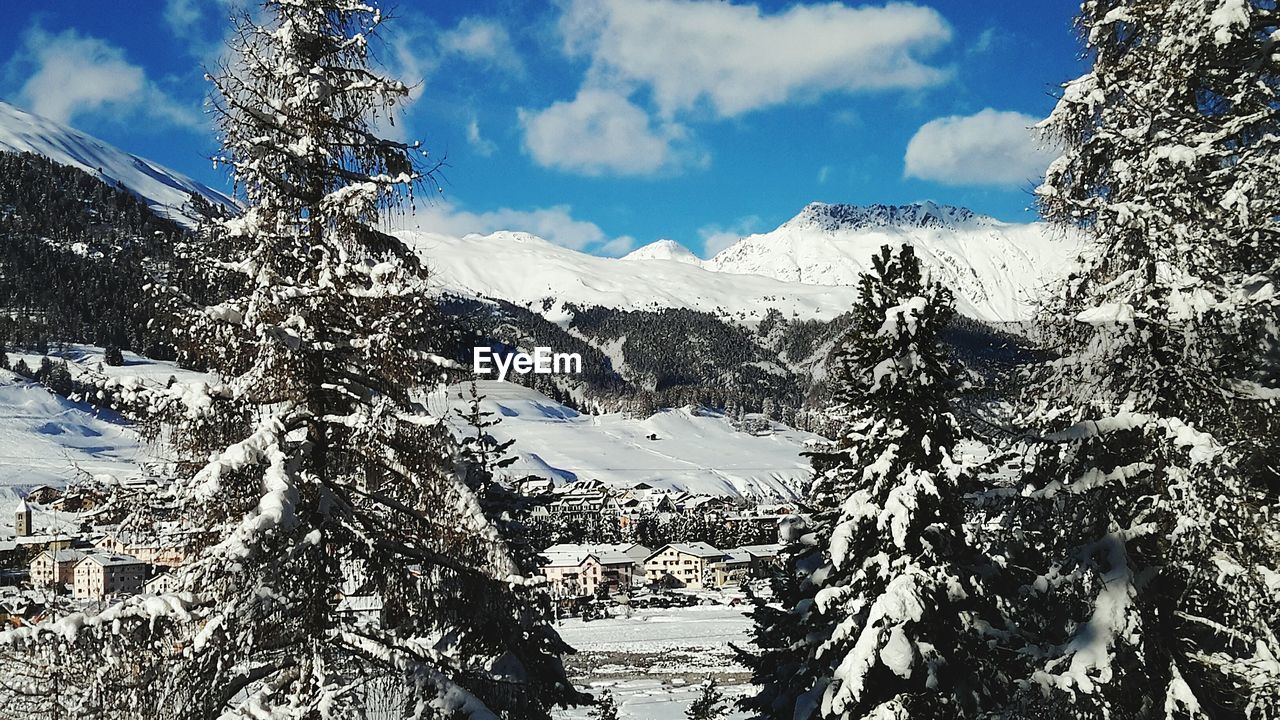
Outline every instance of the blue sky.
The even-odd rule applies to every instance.
[[[1038,146],[1027,126],[1051,111],[1056,86],[1084,70],[1071,20],[1078,4],[1067,0],[954,0],[884,4],[698,0],[398,0],[378,55],[388,68],[421,88],[395,133],[419,139],[448,159],[446,194],[413,220],[423,227],[454,233],[520,228],[587,252],[613,255],[661,238],[675,239],[704,255],[742,233],[771,230],[810,202],[902,203],[926,199],[961,205],[1007,220],[1032,220],[1030,191],[1052,152]],[[206,159],[217,147],[202,102],[208,90],[201,68],[217,61],[231,8],[248,0],[62,0],[6,6],[7,22],[0,26],[0,98],[72,125],[222,189],[228,182]]]

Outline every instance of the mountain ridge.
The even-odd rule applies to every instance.
[[[628,309],[687,308],[751,322],[761,320],[770,306],[794,317],[828,320],[847,310],[854,300],[859,277],[872,268],[872,258],[883,245],[914,247],[923,264],[954,292],[960,313],[986,322],[1021,322],[1033,316],[1040,291],[1074,262],[1080,243],[1039,223],[1006,223],[963,208],[929,203],[860,206],[845,204],[812,203],[772,231],[746,236],[706,261],[672,240],[658,240],[617,259],[593,256],[536,239],[527,233],[506,231],[460,238],[416,229],[396,233],[427,256],[444,288],[473,295],[488,296],[536,309],[552,321],[562,321],[567,304]]]
[[[237,204],[232,197],[170,169],[139,156],[120,149],[88,134],[24,110],[0,99],[0,151],[32,153],[85,171],[110,184],[121,184],[147,203],[158,215],[191,227],[196,223],[201,213],[192,201],[192,196],[215,206],[234,208]]]
[[[879,204],[861,205],[842,203],[811,202],[794,217],[784,223],[779,227],[816,228],[828,231],[883,227],[894,227],[903,228],[991,226],[1001,224],[993,218],[978,214],[967,208],[925,201],[901,205]]]

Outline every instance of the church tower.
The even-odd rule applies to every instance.
[[[32,535],[32,513],[30,508],[24,499],[19,502],[15,512],[15,535],[18,537],[26,537]]]

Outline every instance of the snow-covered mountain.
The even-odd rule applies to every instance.
[[[1046,282],[1060,276],[1079,254],[1079,241],[1052,230],[1040,223],[1013,224],[978,215],[967,209],[926,203],[897,206],[876,205],[866,206],[814,203],[772,232],[747,236],[706,262],[707,269],[723,273],[758,275],[809,285],[842,286],[856,284],[860,275],[871,269],[871,259],[883,245],[912,245],[921,259],[956,295],[960,310],[981,320],[1002,321],[1027,319],[1032,311],[1031,304]]]
[[[790,317],[827,320],[850,309],[859,275],[871,268],[871,257],[884,245],[912,244],[925,265],[932,268],[956,294],[958,310],[973,318],[995,322],[1025,320],[1032,314],[1032,300],[1044,285],[1068,268],[1078,252],[1078,243],[1039,224],[1008,224],[964,209],[927,203],[899,206],[857,206],[814,203],[772,232],[746,237],[705,262],[674,241],[660,240],[619,259],[597,257],[570,250],[525,233],[509,232],[458,237],[408,230],[399,235],[416,246],[430,262],[441,285],[446,289],[496,298],[534,308],[553,320],[562,317],[565,304],[626,309],[687,308],[750,321],[760,319],[773,307]]]
[[[79,168],[109,183],[122,185],[141,198],[157,213],[184,224],[192,224],[198,215],[192,204],[192,195],[197,196],[214,205],[234,207],[235,201],[225,194],[141,157],[126,152],[81,132],[0,101],[0,151],[25,152],[41,155],[59,163]]]
[[[684,246],[671,239],[662,239],[644,246],[633,251],[622,258],[627,261],[642,260],[665,260],[682,262],[701,267],[705,262]]]
[[[484,236],[470,235],[461,238],[419,231],[397,231],[398,235],[421,253],[442,290],[499,299],[532,308],[554,321],[567,319],[565,308],[568,304],[624,309],[687,308],[748,321],[759,320],[772,307],[805,318],[829,319],[848,310],[853,298],[852,288],[831,288],[778,280],[773,278],[713,272],[680,260],[631,260],[599,257],[564,248],[527,233],[503,231]]]

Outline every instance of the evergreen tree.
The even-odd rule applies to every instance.
[[[1094,67],[1068,85],[1045,127],[1067,147],[1037,192],[1045,217],[1084,232],[1093,244],[1046,313],[1053,319],[1049,341],[1062,356],[1039,370],[1029,422],[1045,436],[1026,497],[1022,556],[1045,559],[1028,580],[1029,606],[1048,607],[1037,621],[1046,656],[1029,689],[1036,717],[1270,718],[1280,716],[1276,500],[1276,377],[1268,372],[1280,334],[1274,285],[1280,277],[1280,198],[1272,188],[1280,163],[1280,68],[1273,57],[1280,16],[1273,1],[1113,0],[1083,3],[1080,23]]]
[[[123,354],[119,346],[115,345],[107,345],[104,350],[104,361],[107,366],[124,366],[124,361]]]
[[[618,709],[613,696],[612,692],[605,691],[596,700],[594,706],[589,710],[588,717],[592,720],[619,720]]]
[[[97,615],[76,616],[4,634],[5,707],[26,717],[70,716],[83,718],[350,717],[388,706],[398,718],[546,718],[551,706],[579,700],[558,658],[564,645],[531,605],[521,568],[459,468],[459,451],[442,418],[429,416],[411,394],[447,378],[455,366],[440,352],[446,344],[421,263],[402,243],[376,229],[384,212],[401,204],[429,173],[419,147],[382,139],[372,130],[374,117],[388,118],[409,89],[369,68],[368,49],[382,22],[381,13],[361,0],[264,0],[261,12],[237,22],[232,59],[214,81],[226,163],[247,200],[245,216],[225,221],[194,246],[227,293],[215,306],[184,304],[181,295],[162,299],[181,312],[161,322],[186,358],[214,372],[223,381],[155,395],[178,478],[138,508],[123,527],[180,519],[191,531],[181,537],[188,560],[175,571],[179,592],[158,597],[132,597]]]
[[[488,430],[499,423],[494,412],[483,409],[477,385],[473,380],[469,386],[466,409],[455,409],[455,415],[465,423],[460,448],[461,472],[468,486],[476,495],[487,517],[499,527],[524,575],[534,575],[539,567],[538,550],[530,541],[529,531],[523,520],[527,515],[529,502],[510,490],[495,478],[495,472],[516,462],[514,456],[503,456],[514,443],[514,439],[499,443]]]
[[[529,520],[533,504],[529,499],[515,492],[496,479],[495,472],[516,462],[515,456],[503,456],[515,440],[499,441],[488,432],[499,422],[494,412],[482,409],[482,398],[473,380],[469,386],[466,409],[454,411],[465,423],[459,456],[462,466],[460,473],[476,497],[484,514],[500,531],[521,574],[526,577],[540,576],[544,561],[539,553],[546,547],[541,546]],[[541,674],[555,678],[564,676],[557,657],[574,652],[552,629],[555,618],[554,600],[541,588],[517,588],[523,602],[518,628],[526,637],[527,643],[542,650],[539,662],[554,664],[547,668],[535,667]],[[565,697],[575,698],[571,691]]]
[[[27,364],[24,358],[19,358],[13,367],[13,372],[19,375],[30,379],[33,377],[33,373]]]
[[[702,689],[699,696],[686,711],[685,715],[688,720],[721,720],[727,711],[727,706],[723,695],[712,678],[708,678],[702,685]]]
[[[998,610],[978,579],[991,568],[965,541],[962,493],[975,471],[956,451],[959,430],[949,407],[953,367],[937,336],[954,312],[949,291],[923,276],[910,245],[894,253],[886,246],[874,260],[874,272],[862,277],[852,327],[834,355],[836,404],[832,412],[842,430],[834,447],[812,457],[816,477],[810,495],[815,522],[790,549],[785,568],[774,587],[781,611],[756,603],[756,640],[764,653],[749,660],[760,692],[743,705],[770,718],[802,720],[822,718],[968,718],[998,706],[1005,688],[1012,682],[989,645],[1000,623]]]
[[[54,392],[65,397],[71,396],[73,389],[73,379],[66,361],[62,360],[55,363],[50,363],[42,379],[43,384]]]

